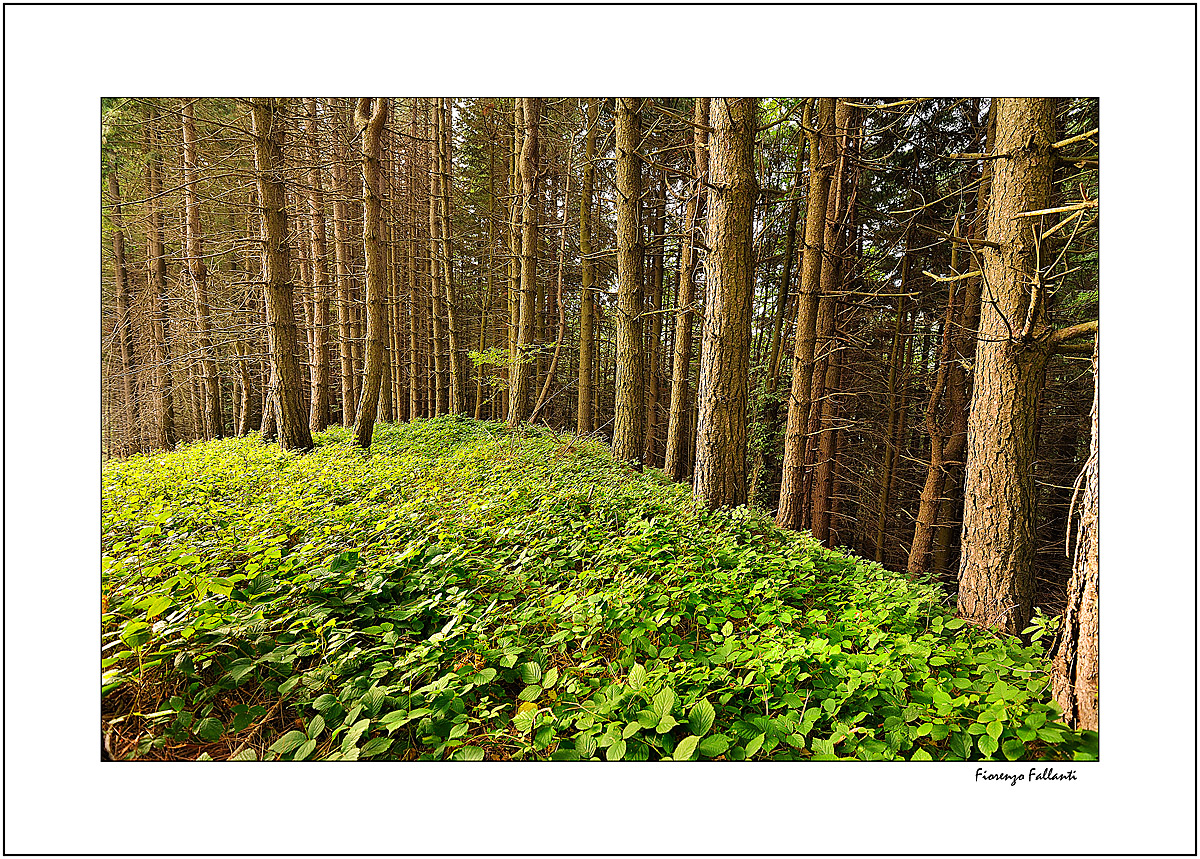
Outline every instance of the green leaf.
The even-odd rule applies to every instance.
[[[469,727],[466,722],[459,722],[451,728],[448,739],[453,740],[463,737],[468,731]]]
[[[550,757],[550,761],[579,761],[579,755],[574,749],[559,749],[552,753]]]
[[[661,724],[662,717],[670,712],[674,705],[676,698],[674,691],[668,687],[661,690],[654,696],[651,706],[652,710],[659,718]]]
[[[678,761],[685,761],[690,760],[696,750],[701,738],[692,734],[680,741],[673,754],[673,760]]]
[[[663,715],[655,729],[658,734],[664,734],[670,731],[679,724],[672,714],[668,713]]]
[[[575,747],[581,758],[589,758],[595,753],[597,746],[595,738],[589,735],[580,735],[575,742]]]
[[[552,667],[544,674],[544,681],[541,685],[546,689],[552,689],[559,679],[559,672],[557,667]]]
[[[359,752],[359,757],[364,758],[380,754],[386,751],[393,743],[392,739],[378,737],[370,740],[362,748]]]
[[[472,683],[479,685],[483,685],[492,682],[498,674],[494,668],[485,668],[470,677]]]
[[[1026,749],[1024,743],[1017,739],[1010,738],[1003,743],[1002,750],[1005,757],[1009,760],[1017,760],[1024,756]]]
[[[307,734],[310,739],[315,739],[319,737],[324,730],[326,725],[324,718],[320,715],[316,715],[310,722],[307,730]]]
[[[532,728],[536,715],[536,710],[529,710],[517,714],[512,720],[513,727],[520,733],[528,733]]]
[[[643,728],[651,729],[658,725],[660,718],[653,710],[643,709],[636,714],[636,718]]]
[[[379,721],[380,727],[384,728],[389,734],[411,719],[411,717],[406,710],[398,709],[390,712],[382,717]]]
[[[204,719],[196,725],[194,732],[202,739],[208,742],[214,742],[218,740],[224,732],[224,726],[220,720],[212,717],[209,717]]]
[[[536,701],[542,692],[542,687],[538,685],[531,685],[524,688],[518,696],[518,700],[530,702]]]
[[[959,732],[951,736],[949,745],[952,752],[963,759],[967,759],[971,754],[973,743],[970,734]]]
[[[378,687],[373,687],[364,694],[362,701],[367,712],[372,716],[377,715],[382,707],[387,697],[386,691]]]
[[[702,737],[710,730],[715,720],[715,710],[707,699],[701,699],[692,708],[689,713],[688,720],[689,727],[692,733]]]
[[[312,707],[322,713],[336,705],[338,701],[334,695],[327,693],[320,696],[314,701]]]
[[[612,761],[619,761],[624,757],[626,750],[626,741],[623,739],[612,744],[607,750],[606,755],[607,760]]]
[[[316,742],[314,739],[309,739],[303,744],[302,744],[293,757],[293,761],[300,761],[304,760],[315,750]]]
[[[986,731],[987,735],[996,740],[1000,738],[1003,732],[1003,724],[998,721],[993,721],[987,724]]]
[[[745,750],[746,758],[749,759],[761,749],[766,734],[759,734],[759,735],[746,744]]]
[[[709,757],[716,757],[725,753],[728,749],[730,745],[730,738],[723,734],[714,734],[703,738],[699,745],[699,749],[702,754]]]
[[[637,733],[642,729],[640,722],[636,721],[631,721],[626,725],[621,734],[622,739],[627,739]]]
[[[230,761],[257,761],[257,756],[255,750],[250,748],[246,748],[238,752],[229,758],[227,759]]]
[[[451,760],[458,761],[474,762],[483,761],[485,758],[484,749],[474,746],[463,746],[452,755]]]
[[[993,755],[998,750],[998,741],[989,734],[985,734],[978,737],[978,747],[983,754],[989,756]]]
[[[932,761],[933,759],[931,755],[923,748],[918,748],[911,757],[911,761]]]
[[[525,662],[521,668],[521,676],[523,681],[528,685],[534,685],[539,683],[542,677],[542,668],[537,662]]]
[[[270,746],[270,750],[278,754],[286,753],[299,747],[308,740],[307,736],[302,732],[297,730],[292,730],[285,734]]]
[[[646,677],[646,670],[642,664],[635,662],[631,668],[628,675],[628,684],[633,691],[639,691],[644,685]]]

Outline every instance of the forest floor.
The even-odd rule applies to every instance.
[[[1041,647],[962,625],[940,589],[777,528],[761,510],[705,511],[694,504],[687,486],[614,462],[604,444],[543,429],[445,418],[376,427],[373,448],[364,453],[340,427],[318,435],[316,450],[299,456],[251,437],[210,442],[104,464],[102,507],[102,728],[119,760],[573,760],[1096,759],[1097,737],[1058,725]]]

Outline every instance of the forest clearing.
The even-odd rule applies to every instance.
[[[989,760],[1086,761],[1098,758],[1099,102],[1097,98],[262,98],[104,98],[102,152],[102,754],[118,760]]]

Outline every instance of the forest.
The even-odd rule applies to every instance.
[[[111,97],[101,100],[101,756],[115,760],[1091,761],[1099,756],[1099,98],[884,97],[244,98]]]

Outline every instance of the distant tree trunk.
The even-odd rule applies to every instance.
[[[426,110],[429,121],[429,169],[430,183],[429,206],[430,240],[430,287],[433,340],[432,344],[435,380],[435,415],[443,415],[449,412],[443,348],[445,337],[443,318],[443,303],[445,294],[442,282],[441,252],[442,248],[441,175],[439,168],[440,154],[440,135],[438,129],[439,110],[434,99]]]
[[[645,399],[642,324],[644,293],[642,278],[641,198],[641,167],[638,155],[640,144],[640,98],[618,98],[616,106],[617,265],[618,273],[616,344],[615,418],[612,445],[613,456],[620,461],[632,462],[640,466],[643,453],[644,403]]]
[[[491,306],[495,288],[495,246],[496,242],[495,227],[496,209],[495,170],[495,139],[489,132],[487,141],[488,147],[488,249],[485,257],[487,268],[487,285],[486,292],[480,311],[478,350],[480,354],[485,354],[487,347],[488,320],[491,315]],[[474,418],[479,421],[482,417],[485,398],[484,384],[486,367],[481,365],[476,371],[476,400]]]
[[[384,304],[386,281],[380,227],[382,218],[380,180],[381,139],[388,112],[388,100],[384,98],[359,98],[355,112],[355,124],[361,139],[363,182],[363,238],[366,262],[367,342],[363,388],[355,428],[356,442],[363,448],[370,448],[383,380],[384,342],[386,335],[386,310]]]
[[[435,102],[437,164],[440,198],[438,203],[441,232],[440,238],[441,280],[445,295],[448,333],[450,388],[449,410],[457,415],[466,412],[466,375],[464,371],[460,346],[460,326],[458,302],[453,275],[452,215],[451,202],[452,163],[451,144],[451,112],[446,99],[440,98]]]
[[[256,167],[262,226],[266,314],[272,375],[271,385],[280,444],[286,449],[308,450],[313,446],[310,429],[303,412],[300,369],[295,356],[297,341],[288,238],[288,224],[283,177],[283,122],[275,116],[275,103],[273,98],[253,98],[251,102]]]
[[[520,164],[524,138],[522,99],[513,98],[513,130],[510,149],[509,190],[509,279],[508,360],[505,391],[505,415],[511,415],[512,388],[516,381],[515,370],[519,354],[518,347],[520,323],[521,267],[521,229],[523,205],[523,194]]]
[[[805,248],[798,299],[793,372],[783,459],[780,498],[776,521],[780,527],[799,529],[804,511],[804,460],[809,417],[817,316],[819,304],[825,222],[832,171],[836,157],[836,142],[833,129],[836,98],[823,98],[819,100],[817,123],[809,138],[810,174],[805,230]]]
[[[695,238],[699,219],[703,214],[706,197],[705,183],[708,170],[708,136],[707,127],[710,98],[695,98],[693,137],[694,162],[693,187],[687,203],[680,258],[670,404],[664,469],[673,479],[680,481],[686,478],[691,455],[691,428],[690,383],[693,317],[695,256]]]
[[[204,407],[203,412],[205,438],[222,438],[224,425],[216,361],[213,357],[210,317],[207,295],[207,269],[203,254],[203,239],[197,190],[198,168],[194,119],[194,99],[183,99],[181,109],[182,115],[186,242],[187,267],[192,282],[199,358],[203,376]]]
[[[709,507],[736,506],[746,502],[746,461],[747,406],[753,262],[752,257],[753,212],[757,193],[753,156],[756,129],[756,98],[723,99],[713,99],[708,120],[713,133],[711,160],[711,199],[708,217],[706,271],[706,307],[702,338],[694,496]]]
[[[539,156],[538,137],[541,107],[541,98],[522,98],[522,123],[525,131],[519,166],[522,189],[521,210],[521,258],[519,317],[516,348],[510,373],[511,383],[508,423],[514,426],[526,419],[529,411],[533,367],[532,348],[536,297],[537,249],[539,224],[538,181]]]
[[[343,405],[342,422],[343,427],[352,427],[355,420],[358,389],[353,357],[352,330],[353,309],[352,300],[352,277],[350,267],[350,235],[348,198],[350,193],[350,186],[344,162],[348,156],[343,147],[339,136],[335,135],[336,157],[331,168],[336,192],[333,199],[333,225],[338,303],[339,349],[341,393]]]
[[[658,464],[657,453],[659,384],[659,357],[662,328],[662,315],[661,310],[663,290],[665,203],[665,190],[660,181],[655,194],[655,206],[652,218],[652,233],[650,254],[651,266],[648,315],[649,321],[646,382],[647,396],[643,462],[652,467]]]
[[[313,344],[310,405],[310,428],[313,433],[324,430],[330,424],[330,408],[329,395],[330,373],[327,342],[329,320],[328,267],[323,201],[324,197],[322,174],[320,168],[321,155],[317,135],[317,106],[315,98],[306,98],[306,139],[310,162],[307,193],[310,214],[313,299]]]
[[[173,387],[169,364],[170,358],[165,299],[167,276],[160,197],[162,190],[162,154],[159,142],[156,108],[152,103],[148,110],[144,130],[143,149],[146,154],[147,188],[147,203],[149,216],[147,258],[148,280],[152,300],[151,330],[154,347],[155,375],[159,412],[158,435],[157,443],[166,450],[173,449],[177,439],[172,391]]]
[[[591,240],[592,199],[594,190],[596,131],[598,112],[595,98],[584,99],[584,119],[586,131],[580,214],[580,249],[582,276],[577,411],[577,433],[583,435],[592,432],[593,389],[592,385],[595,327],[594,299],[593,290],[595,279]]]
[[[1033,463],[1035,452],[1036,403],[1049,350],[1037,335],[1043,321],[1036,243],[1029,220],[1018,214],[1047,208],[1050,202],[1055,123],[1053,99],[1005,98],[992,102],[996,118],[996,151],[1007,156],[995,162],[988,216],[988,242],[998,246],[983,249],[983,274],[987,297],[982,307],[969,426],[958,606],[959,615],[975,623],[1019,635],[1032,615],[1034,592],[1033,564],[1035,548]]]
[[[408,170],[408,217],[410,232],[409,239],[408,302],[409,370],[409,406],[410,420],[424,415],[424,394],[421,383],[422,377],[419,352],[418,285],[417,272],[419,256],[417,206],[417,142],[418,137],[417,100],[413,99],[410,112],[409,139],[406,150],[406,158]]]
[[[108,165],[107,178],[112,234],[117,305],[116,333],[120,351],[122,386],[128,433],[121,447],[121,452],[127,454],[141,449],[139,407],[137,396],[137,370],[134,348],[132,308],[125,251],[124,228],[116,160]]]
[[[1084,485],[1080,505],[1081,512],[1074,551],[1072,574],[1067,589],[1067,605],[1051,655],[1051,676],[1052,694],[1063,711],[1065,723],[1079,730],[1098,731],[1099,648],[1098,635],[1098,536],[1098,472],[1098,337],[1092,358],[1095,387],[1091,416],[1092,421],[1090,455],[1084,470]]]

